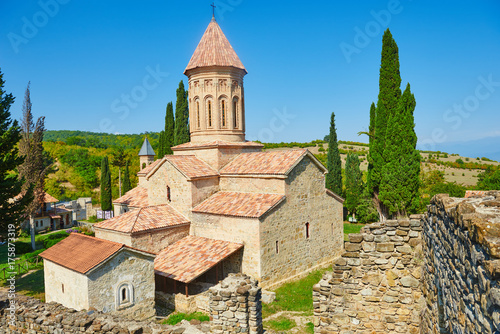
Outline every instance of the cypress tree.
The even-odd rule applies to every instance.
[[[175,128],[174,141],[175,145],[179,145],[184,143],[189,142],[190,138],[189,133],[189,116],[187,96],[187,92],[184,87],[183,81],[181,80],[178,88],[176,91],[177,97],[175,109]]]
[[[360,203],[362,199],[363,188],[362,173],[360,169],[360,162],[357,154],[349,153],[346,158],[345,173],[345,200],[344,205],[350,213],[355,214]]]
[[[386,145],[386,134],[388,122],[390,118],[399,108],[399,101],[401,94],[400,86],[401,82],[399,64],[398,48],[388,28],[384,33],[383,38],[379,84],[379,92],[376,111],[373,147],[370,147],[370,154],[373,166],[371,170],[370,181],[370,185],[375,193],[375,197],[377,197],[383,173],[383,167],[387,161],[384,152]]]
[[[157,153],[157,157],[160,158],[164,157],[165,155],[165,136],[165,132],[163,131],[162,130],[159,134],[158,146]]]
[[[125,170],[124,174],[122,187],[124,195],[127,192],[132,189],[130,179],[129,171],[128,160],[126,163]]]
[[[109,162],[107,157],[103,157],[101,164],[101,183],[100,187],[101,193],[101,210],[105,211],[109,211],[112,209],[111,180],[111,175],[109,167]]]
[[[329,138],[329,144],[327,158],[327,166],[328,172],[326,176],[326,188],[330,190],[339,195],[342,195],[342,179],[341,160],[339,151],[338,147],[336,130],[335,125],[335,115],[332,111],[331,118]]]
[[[369,140],[369,152],[367,158],[368,162],[367,179],[367,184],[368,190],[370,193],[373,191],[372,180],[373,160],[371,152],[375,151],[374,147],[375,135],[375,128],[376,112],[376,108],[375,103],[372,102],[372,103],[370,107],[370,115],[369,134],[368,132]]]
[[[399,216],[405,216],[418,196],[419,184],[420,162],[420,155],[416,149],[417,137],[414,130],[414,118],[413,113],[415,109],[416,103],[414,96],[411,92],[409,83],[407,86],[400,100],[399,106],[399,111],[391,116],[388,125],[386,141],[386,148],[384,153],[387,161],[383,168],[383,175],[380,187],[380,199],[387,208],[391,214],[396,214]]]
[[[175,138],[175,124],[173,108],[173,103],[170,101],[167,105],[166,111],[165,124],[164,147],[164,154],[169,155],[173,154],[171,147],[175,145],[174,136]]]
[[[0,70],[0,169],[0,230],[2,234],[6,234],[9,229],[9,225],[13,224],[17,230],[25,218],[25,210],[33,198],[32,187],[25,192],[23,196],[14,201],[10,201],[20,194],[25,181],[13,172],[23,162],[23,158],[18,154],[18,149],[17,145],[21,137],[21,130],[17,120],[11,120],[10,107],[14,101],[12,94],[6,94],[3,89],[4,85],[3,74]]]

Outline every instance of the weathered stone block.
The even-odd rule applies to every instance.
[[[394,244],[392,243],[378,243],[376,246],[376,250],[379,252],[393,252],[394,250]]]

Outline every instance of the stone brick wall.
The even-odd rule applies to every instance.
[[[485,192],[483,196],[468,198],[451,198],[446,195],[437,195],[431,201],[424,224],[423,247],[425,258],[422,289],[427,302],[422,319],[422,333],[500,333],[500,287],[498,281],[500,277],[500,191]]]
[[[345,243],[345,252],[334,263],[332,272],[327,272],[319,283],[313,287],[313,300],[315,333],[419,333],[420,315],[423,299],[420,289],[421,267],[422,263],[421,242],[422,220],[416,216],[409,220],[390,220],[383,223],[377,223],[365,226],[359,234],[349,234],[349,242]]]
[[[258,285],[257,281],[244,274],[230,274],[225,280],[209,290],[209,302],[212,320],[210,328],[212,333],[241,333],[258,334],[263,333],[261,295],[261,289]]]

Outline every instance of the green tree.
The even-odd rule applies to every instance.
[[[175,143],[174,136],[175,138],[175,124],[173,106],[173,102],[168,102],[166,110],[165,124],[164,149],[164,155],[170,155],[174,153],[171,148]],[[189,137],[189,128],[188,130],[188,139]]]
[[[122,187],[124,195],[127,192],[132,189],[130,179],[129,171],[128,160],[125,167],[125,169],[123,181]]]
[[[373,161],[373,157],[371,153],[371,152],[375,150],[374,146],[375,138],[375,130],[376,112],[376,108],[375,103],[372,102],[371,106],[370,107],[370,120],[368,136],[369,136],[369,152],[367,157],[368,163],[367,186],[370,192],[374,191],[373,190],[372,179]]]
[[[10,224],[14,225],[17,231],[21,224],[26,219],[25,210],[33,198],[32,187],[25,192],[23,196],[16,197],[21,194],[25,179],[21,178],[15,173],[16,167],[22,163],[23,159],[18,153],[18,149],[17,145],[21,137],[21,130],[16,120],[11,120],[10,107],[14,101],[12,94],[6,94],[3,89],[5,82],[3,79],[3,74],[0,70],[0,233],[5,235],[8,233]]]
[[[484,172],[478,175],[478,179],[477,188],[480,190],[500,190],[500,169],[494,170],[490,167],[488,167],[488,169]]]
[[[379,92],[376,110],[374,138],[373,144],[370,148],[371,161],[373,166],[370,175],[370,185],[373,190],[375,199],[377,200],[379,213],[382,219],[385,219],[387,214],[382,202],[378,198],[380,185],[382,181],[384,165],[387,161],[385,152],[388,123],[392,115],[397,112],[400,106],[399,101],[401,95],[401,91],[400,87],[401,83],[398,48],[388,28],[384,33],[383,38],[379,83]]]
[[[126,159],[127,157],[123,147],[119,146],[120,147],[115,147],[112,152],[112,165],[116,167],[118,167],[119,175],[119,181],[118,179],[119,187],[119,197],[123,196],[122,195],[121,169],[123,167],[125,167],[126,163]]]
[[[392,113],[388,123],[386,135],[386,144],[384,155],[386,161],[382,170],[383,174],[380,186],[380,199],[388,210],[390,214],[395,214],[399,216],[406,216],[417,197],[419,192],[420,154],[416,149],[417,137],[414,130],[414,118],[413,113],[415,109],[416,103],[414,96],[411,92],[409,83],[406,88],[400,100],[400,106],[396,112]]]
[[[165,156],[165,132],[163,131],[161,131],[159,135],[158,148],[156,152],[157,152],[157,157],[160,158],[161,158]]]
[[[331,117],[329,139],[329,144],[327,156],[327,166],[328,172],[326,176],[326,188],[330,190],[339,195],[342,195],[342,168],[340,155],[338,147],[337,137],[335,123],[335,115],[332,111]]]
[[[111,186],[111,175],[109,167],[109,162],[107,157],[103,157],[101,164],[101,183],[100,187],[101,191],[101,210],[108,211],[112,210],[112,194],[111,196],[112,191]]]
[[[357,154],[351,153],[347,154],[345,169],[345,200],[344,205],[350,213],[352,213],[355,218],[356,211],[362,199],[363,186],[362,173],[360,169],[360,162]]]
[[[175,109],[175,128],[174,141],[175,145],[179,145],[184,143],[189,142],[190,138],[189,129],[189,116],[187,96],[187,92],[184,87],[182,79],[176,92],[177,97]]]

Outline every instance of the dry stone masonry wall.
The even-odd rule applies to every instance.
[[[326,273],[318,284],[313,287],[313,297],[315,333],[340,333],[344,334],[361,333],[419,333],[420,315],[423,302],[420,285],[422,259],[421,246],[422,216],[414,216],[409,220],[393,220],[364,226],[360,234],[349,234],[349,242],[345,242],[345,253],[335,261],[332,272]]]
[[[258,285],[257,281],[244,274],[230,274],[225,280],[214,287],[210,288],[210,300],[211,318],[213,318],[210,328],[212,333],[240,333],[259,334],[263,333],[261,295],[261,289]]]
[[[424,225],[423,246],[425,258],[423,291],[427,301],[422,320],[422,333],[500,333],[500,288],[498,280],[500,276],[500,191],[485,193],[481,196],[464,199],[451,198],[446,195],[437,195],[432,199]]]

